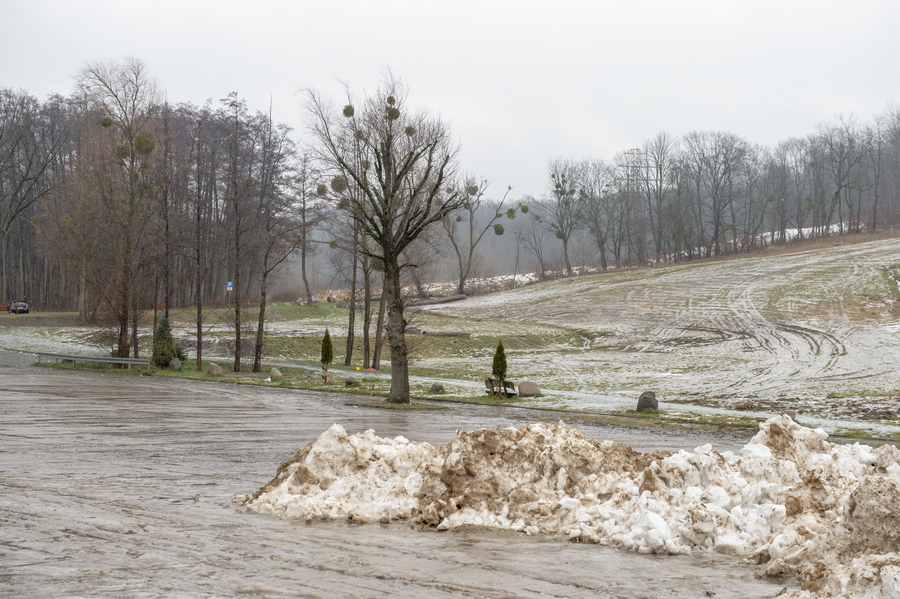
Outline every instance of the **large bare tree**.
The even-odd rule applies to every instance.
[[[699,229],[698,245],[706,245],[706,256],[722,254],[721,246],[725,240],[725,233],[728,229],[728,219],[734,198],[735,179],[747,155],[748,145],[743,139],[731,133],[723,132],[690,132],[684,136],[683,141],[685,152],[684,158],[690,170],[696,192],[696,218]],[[704,228],[705,222],[709,224],[708,237]]]
[[[410,394],[404,312],[401,284],[402,252],[430,226],[460,206],[463,198],[454,180],[457,168],[457,149],[448,128],[440,119],[423,112],[417,112],[407,105],[407,87],[389,72],[377,91],[356,101],[347,89],[347,105],[340,111],[313,90],[307,92],[306,105],[311,117],[311,131],[317,142],[318,158],[338,177],[343,177],[359,193],[347,193],[348,213],[373,243],[362,251],[382,262],[384,282],[382,301],[387,305],[387,333],[391,358],[391,386],[389,402],[410,403]]]
[[[261,238],[258,243],[262,261],[259,292],[260,301],[252,372],[260,372],[263,349],[268,279],[270,274],[289,257],[302,242],[301,231],[304,225],[295,212],[294,196],[287,191],[290,175],[288,163],[294,158],[295,148],[289,137],[290,129],[285,126],[275,126],[271,114],[271,107],[269,115],[258,115],[257,120],[262,129],[261,152],[259,182],[259,197],[257,209]]]
[[[667,224],[664,220],[667,203],[670,199],[672,182],[674,178],[675,161],[678,150],[678,142],[665,132],[661,132],[643,143],[641,155],[645,172],[640,182],[645,197],[647,214],[654,245],[655,260],[658,265],[663,259],[663,247]]]
[[[615,179],[614,167],[602,160],[596,159],[582,161],[578,168],[579,192],[583,203],[586,228],[595,242],[598,256],[602,270],[606,271],[608,267],[606,253],[611,227],[610,219],[613,215],[612,206],[613,190]]]
[[[577,186],[577,165],[573,160],[557,159],[549,160],[548,167],[550,178],[550,193],[545,196],[545,200],[539,205],[542,219],[548,228],[562,243],[563,257],[567,276],[573,276],[573,270],[569,254],[569,244],[576,233],[585,227],[583,211],[584,205],[582,196]]]
[[[138,59],[126,58],[120,62],[105,61],[89,63],[80,70],[78,81],[80,91],[100,116],[100,125],[108,130],[107,141],[110,147],[108,152],[95,154],[94,171],[104,173],[105,180],[99,181],[96,190],[103,205],[107,230],[112,233],[117,250],[111,254],[116,263],[117,274],[113,288],[118,296],[110,305],[117,321],[118,338],[115,356],[126,357],[132,350],[136,358],[138,351],[137,328],[144,252],[149,233],[150,198],[153,184],[151,156],[156,147],[156,137],[149,126],[160,105],[161,93],[155,80],[149,74],[146,65]]]

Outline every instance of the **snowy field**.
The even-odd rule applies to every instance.
[[[513,324],[521,330],[551,326],[580,332],[583,347],[544,351],[508,352],[510,378],[536,380],[543,389],[568,389],[588,395],[634,399],[645,389],[654,389],[662,405],[687,404],[772,413],[795,409],[800,415],[890,423],[900,417],[900,341],[900,307],[896,276],[900,258],[900,240],[887,240],[783,254],[573,278],[426,308],[428,312],[459,318],[459,329],[489,328],[495,323]],[[589,397],[567,402],[573,408],[586,407]],[[483,364],[460,357],[459,364],[483,369]]]

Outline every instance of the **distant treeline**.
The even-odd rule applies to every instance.
[[[346,182],[311,159],[317,152],[298,143],[298,135],[263,112],[253,112],[237,94],[204,106],[168,103],[140,60],[88,64],[78,75],[78,90],[69,97],[52,96],[42,101],[23,91],[0,88],[0,303],[23,298],[42,310],[78,310],[85,318],[117,327],[119,353],[134,352],[139,320],[153,308],[265,304],[269,274],[287,260],[300,271],[295,292],[306,301],[330,287],[378,289],[379,263],[357,234],[339,197],[346,192]],[[549,159],[545,194],[489,199],[487,182],[476,177],[449,182],[464,189],[468,201],[407,251],[407,283],[423,296],[434,278],[452,276],[460,293],[474,291],[467,282],[474,277],[528,271],[574,273],[579,265],[605,268],[671,262],[752,250],[762,244],[896,226],[900,217],[900,109],[891,108],[869,124],[841,117],[803,138],[788,139],[772,147],[760,147],[728,132],[693,132],[679,138],[662,133],[610,159]],[[317,247],[315,263],[306,261]],[[242,326],[238,307],[234,325]]]

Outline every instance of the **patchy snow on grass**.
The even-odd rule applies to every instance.
[[[779,413],[785,408],[826,417],[889,421],[900,420],[900,346],[897,342],[898,290],[889,270],[900,261],[900,245],[894,239],[780,254],[652,268],[552,281],[507,292],[469,298],[465,301],[426,307],[427,312],[478,323],[506,323],[529,335],[536,327],[556,327],[581,334],[583,345],[508,352],[511,378],[535,380],[542,387],[603,394],[620,388],[635,396],[650,388],[664,401]]]
[[[825,431],[805,429],[784,415],[760,424],[760,432],[739,452],[716,452],[706,445],[689,452],[641,454],[620,443],[594,440],[563,424],[530,424],[517,428],[462,431],[449,443],[438,448],[401,437],[381,439],[372,430],[350,436],[337,423],[279,467],[276,477],[254,494],[235,498],[249,511],[300,520],[335,519],[365,522],[404,520],[440,530],[472,525],[559,536],[568,540],[619,546],[641,553],[674,554],[717,552],[744,556],[767,575],[797,574],[804,588],[788,597],[896,597],[900,592],[900,452],[893,446],[838,445],[828,442]]]

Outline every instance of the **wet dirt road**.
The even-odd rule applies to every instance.
[[[322,522],[306,524],[238,512],[231,500],[235,495],[251,492],[271,478],[280,463],[336,421],[351,433],[373,427],[380,436],[398,435],[439,445],[451,439],[457,429],[519,425],[530,420],[547,420],[548,414],[501,408],[454,407],[444,411],[404,412],[351,407],[347,397],[232,385],[54,371],[30,367],[31,356],[0,353],[0,597],[657,597],[772,597],[784,586],[755,579],[749,566],[726,556],[663,557],[634,555],[612,548],[479,530],[450,533],[420,532],[402,524],[386,526]],[[697,433],[663,437],[648,430],[581,428],[589,436],[625,441],[642,450],[688,448],[713,440],[718,449],[736,447],[747,439],[709,438]]]

